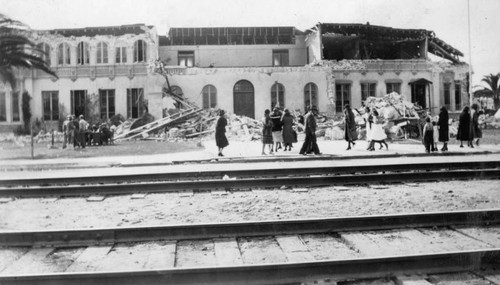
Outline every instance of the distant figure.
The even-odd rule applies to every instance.
[[[344,139],[348,142],[348,146],[346,150],[350,150],[351,148],[351,143],[353,147],[355,144],[354,140],[357,140],[357,136],[355,118],[353,111],[347,103],[344,107],[344,112],[345,128]]]
[[[270,110],[266,108],[264,115],[263,121],[262,138],[262,155],[266,155],[265,150],[265,149],[266,144],[269,148],[269,154],[273,154],[273,146],[272,125],[272,121],[270,117]]]
[[[305,155],[309,153],[321,154],[319,148],[317,144],[316,131],[316,126],[317,128],[315,116],[318,111],[316,107],[312,106],[308,112],[305,117],[305,140],[299,153],[300,154]]]
[[[273,112],[270,116],[273,125],[272,127],[272,131],[273,141],[275,145],[274,151],[276,152],[280,149],[282,148],[283,138],[282,129],[282,125],[281,121],[282,113],[279,109],[280,108],[274,107]]]
[[[220,109],[219,113],[219,117],[217,121],[216,126],[215,134],[216,144],[218,148],[218,156],[224,156],[222,152],[223,152],[223,149],[229,145],[226,135],[225,135],[227,123],[227,119],[225,117],[225,111]]]
[[[470,137],[471,137],[470,145],[473,145],[473,140],[476,139],[476,145],[479,146],[479,141],[481,137],[482,139],[482,131],[479,126],[479,107],[476,103],[472,105],[471,116],[471,133]]]
[[[433,141],[431,150],[433,151],[433,152],[438,150],[437,147],[437,146],[439,135],[438,129],[437,122],[433,120],[432,122],[433,130]]]
[[[85,147],[87,143],[87,133],[89,125],[89,123],[88,122],[84,120],[84,116],[80,114],[79,119],[79,138],[82,148],[86,148]]]
[[[469,142],[469,146],[471,146],[470,141],[470,123],[471,119],[470,115],[469,108],[468,106],[465,106],[459,117],[459,123],[457,135],[457,140],[460,140],[460,147],[463,148],[463,141],[465,141]]]
[[[291,151],[292,145],[296,138],[295,136],[296,134],[294,130],[293,131],[294,118],[290,113],[288,109],[285,109],[283,115],[281,119],[281,122],[283,126],[282,134],[283,136],[284,147],[284,151]]]
[[[440,110],[439,118],[438,120],[439,138],[439,142],[443,142],[443,146],[440,151],[448,151],[447,145],[449,140],[449,116],[446,107],[442,106]]]
[[[72,135],[70,132],[70,126],[72,123],[72,116],[70,115],[68,115],[66,119],[63,123],[63,137],[64,135],[63,142],[63,147],[61,148],[65,149],[66,148],[68,143],[71,142],[72,136]]]
[[[365,113],[363,116],[364,122],[365,120],[366,132],[366,140],[369,146],[368,145],[367,151],[368,149],[369,151],[372,134],[373,116],[369,107],[365,107]]]
[[[433,128],[430,117],[427,117],[426,120],[426,124],[424,125],[423,132],[424,136],[423,139],[423,143],[425,147],[425,151],[428,153],[430,153],[432,144],[433,144]]]
[[[80,138],[79,123],[79,119],[75,117],[74,117],[72,121],[73,123],[73,135],[74,133],[73,140],[74,148],[82,146],[81,145]]]
[[[379,143],[380,144],[380,148],[382,148],[382,144],[386,146],[386,150],[388,150],[388,144],[384,140],[388,137],[387,136],[383,127],[385,121],[384,120],[379,114],[377,110],[373,110],[373,119],[374,123],[372,124],[372,128],[371,141],[368,150],[372,151],[376,150],[374,148],[375,143]]]

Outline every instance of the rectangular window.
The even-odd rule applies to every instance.
[[[6,93],[4,92],[0,92],[0,121],[6,121],[7,118],[6,113]]]
[[[19,103],[20,93],[17,91],[12,93],[12,118],[14,122],[19,122],[20,120],[20,108]]]
[[[395,92],[399,94],[401,94],[401,83],[386,83],[386,93],[389,94],[393,92]]]
[[[106,120],[110,118],[115,115],[115,90],[99,90],[100,104],[100,115],[101,119]]]
[[[144,106],[143,89],[141,88],[131,88],[127,89],[127,114],[128,118],[138,118],[142,116],[144,111]]]
[[[462,106],[461,93],[461,84],[458,80],[455,84],[455,110],[460,110]]]
[[[361,83],[361,97],[362,101],[364,101],[369,97],[375,97],[376,95],[376,83]]]
[[[117,47],[116,50],[116,63],[126,63],[127,61],[126,51],[126,47]]]
[[[289,64],[289,51],[287,50],[273,50],[273,66],[288,66]]]
[[[52,121],[59,120],[59,108],[58,91],[42,91],[43,111],[43,119],[46,121]]]
[[[178,51],[178,65],[180,66],[193,67],[195,63],[194,52],[195,51]]]
[[[445,107],[449,110],[450,109],[451,93],[451,84],[449,83],[444,83],[444,103]]]
[[[350,84],[346,83],[347,84],[336,84],[336,111],[337,113],[341,113],[345,104],[350,104],[351,93],[350,90]]]

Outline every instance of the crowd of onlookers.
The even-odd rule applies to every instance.
[[[317,144],[316,131],[316,118],[318,111],[315,106],[311,106],[304,116],[296,113],[292,115],[288,109],[274,108],[272,111],[266,108],[262,122],[262,155],[272,154],[283,148],[283,151],[290,151],[293,147],[293,143],[297,143],[297,129],[303,130],[305,138],[299,153],[303,155],[312,154],[321,154]],[[424,118],[425,124],[420,124],[422,142],[427,153],[438,151],[437,142],[443,142],[442,151],[448,151],[448,144],[450,137],[449,126],[450,122],[447,109],[443,105],[438,116],[433,120],[429,113]],[[389,149],[387,131],[394,123],[389,121],[374,108],[365,107],[362,111],[355,110],[364,120],[366,128],[366,140],[368,144],[367,150],[375,151],[375,144],[379,144],[381,148]],[[460,114],[457,138],[460,142],[460,147],[464,147],[462,141],[467,141],[469,147],[479,146],[479,141],[482,136],[482,132],[479,126],[479,118],[480,112],[478,104],[473,104],[470,109],[467,105]],[[351,150],[355,145],[358,138],[359,127],[356,121],[353,111],[349,105],[345,105],[343,110],[344,138],[348,144],[346,150]],[[219,117],[216,127],[216,141],[219,151],[219,156],[223,156],[222,151],[229,144],[225,135],[225,129],[227,122],[224,116],[224,111],[220,110]]]
[[[95,145],[111,144],[113,140],[114,126],[109,127],[105,122],[99,125],[95,124],[91,125],[85,120],[83,115],[76,117],[73,115],[68,115],[66,119],[63,123],[63,133],[64,137],[63,144],[63,149],[72,144],[74,148],[85,148],[86,146]]]

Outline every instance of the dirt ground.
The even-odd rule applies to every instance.
[[[500,180],[479,180],[475,181],[458,181],[387,185],[387,189],[377,189],[385,187],[330,187],[310,189],[306,192],[293,190],[257,190],[238,192],[212,193],[208,192],[188,194],[180,193],[149,194],[142,199],[131,199],[132,195],[110,196],[100,202],[89,202],[84,198],[35,198],[19,199],[0,204],[0,229],[7,230],[117,227],[134,226],[161,225],[193,223],[207,223],[329,217],[389,214],[413,212],[443,211],[496,208],[500,207],[500,196],[497,191],[500,187]]]

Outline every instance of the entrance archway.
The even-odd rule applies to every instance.
[[[239,115],[243,115],[251,118],[255,118],[255,111],[254,88],[251,82],[244,80],[240,80],[234,85],[233,92],[233,110],[234,114]]]

